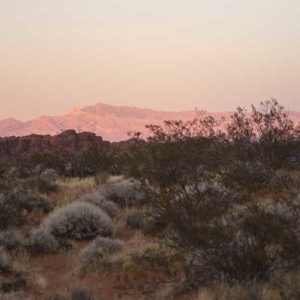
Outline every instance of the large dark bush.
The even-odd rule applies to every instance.
[[[201,185],[181,191],[167,191],[157,199],[154,208],[156,218],[161,219],[166,223],[164,238],[171,245],[186,256],[187,267],[186,269],[187,281],[191,286],[195,286],[222,281],[240,283],[255,280],[266,280],[274,271],[283,269],[288,270],[300,267],[299,261],[300,257],[298,250],[300,246],[300,213],[298,200],[280,203],[261,204],[238,194],[234,194],[218,184],[205,183]]]

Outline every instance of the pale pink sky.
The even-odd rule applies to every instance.
[[[296,0],[152,0],[0,0],[0,118],[13,117],[26,120],[41,114],[61,114],[70,111],[72,107],[90,105],[100,102],[119,105],[130,105],[168,110],[192,110],[195,106],[212,111],[232,110],[239,105],[248,105],[274,96],[289,109],[300,110],[300,1]]]

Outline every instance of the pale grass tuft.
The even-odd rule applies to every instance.
[[[85,194],[90,193],[96,190],[97,186],[95,182],[94,177],[88,177],[84,178],[60,178],[57,180],[58,186],[59,184],[59,189],[57,193],[51,195],[52,201],[53,202],[57,204],[58,206],[66,204],[71,202]]]
[[[48,280],[43,276],[39,274],[38,274],[34,281],[37,286],[41,289],[43,289],[47,288],[48,284]]]

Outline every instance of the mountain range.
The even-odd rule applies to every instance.
[[[0,120],[0,137],[17,136],[24,136],[32,134],[47,135],[55,135],[67,130],[73,129],[77,132],[92,132],[100,136],[104,139],[112,142],[126,140],[128,139],[128,132],[139,131],[143,133],[148,132],[144,125],[151,124],[161,124],[165,120],[187,120],[196,117],[196,110],[178,112],[162,111],[125,106],[115,106],[102,103],[81,108],[74,108],[71,112],[64,115],[54,116],[41,116],[29,121],[24,122],[10,118],[4,120]],[[300,123],[300,112],[290,112],[291,119],[296,123]],[[223,116],[227,119],[232,112],[215,112],[211,114],[217,118]]]

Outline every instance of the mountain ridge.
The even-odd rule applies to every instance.
[[[120,141],[128,139],[128,132],[139,131],[145,134],[148,133],[144,125],[151,124],[162,124],[164,120],[187,120],[195,118],[197,114],[197,110],[183,111],[169,111],[157,110],[146,108],[141,108],[133,106],[117,106],[99,102],[95,105],[91,105],[80,108],[76,107],[68,113],[63,115],[43,115],[28,121],[23,122],[12,118],[8,118],[0,121],[0,137],[17,136],[24,136],[32,134],[47,135],[56,135],[66,130],[74,129],[77,132],[92,132],[106,140],[113,142]],[[228,119],[232,111],[226,111],[224,112],[208,112],[218,119],[222,116]],[[300,112],[291,111],[290,114],[291,119],[296,123],[300,121]]]

